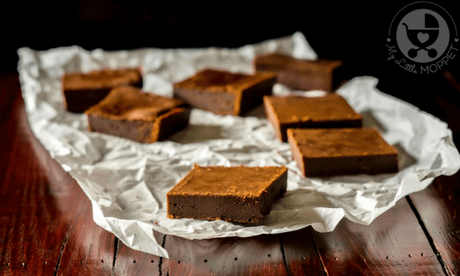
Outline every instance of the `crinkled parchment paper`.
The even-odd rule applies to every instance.
[[[75,178],[92,203],[94,221],[132,248],[167,258],[167,252],[155,240],[152,229],[162,233],[192,239],[203,239],[235,236],[244,237],[293,231],[310,225],[318,232],[332,231],[343,217],[362,224],[369,224],[378,216],[390,208],[401,198],[428,186],[437,175],[453,175],[460,167],[460,156],[452,141],[452,134],[444,122],[376,89],[377,79],[370,77],[358,77],[345,84],[338,91],[364,118],[364,125],[378,128],[389,143],[397,147],[400,155],[400,172],[393,174],[345,176],[322,178],[303,178],[291,156],[289,145],[276,140],[273,130],[263,115],[263,107],[256,108],[244,117],[222,116],[196,109],[192,110],[190,126],[175,134],[167,141],[143,144],[113,136],[88,132],[85,115],[66,112],[62,101],[60,78],[64,72],[87,71],[104,67],[123,67],[142,66],[144,71],[144,90],[172,97],[172,83],[183,79],[206,67],[218,68],[236,72],[253,73],[252,59],[257,54],[275,51],[306,59],[316,59],[316,55],[300,32],[292,36],[234,49],[144,49],[110,52],[99,49],[88,51],[76,46],[40,51],[24,48],[18,50],[20,80],[31,130],[53,158]],[[194,163],[204,166],[211,165],[231,166],[240,164],[250,166],[284,165],[289,168],[287,194],[273,205],[272,210],[260,226],[244,226],[222,221],[209,221],[186,219],[170,219],[166,217],[166,194],[192,167]],[[274,88],[275,95],[293,93],[277,83]]]

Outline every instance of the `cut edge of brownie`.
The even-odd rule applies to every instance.
[[[247,113],[250,109],[258,105],[263,103],[263,98],[266,96],[272,95],[273,86],[276,82],[277,78],[275,74],[271,74],[271,78],[268,74],[269,77],[263,81],[249,88],[242,91],[240,99],[241,103],[239,105],[241,109],[235,112],[239,115],[243,115]]]
[[[186,106],[180,99],[171,99],[178,102],[172,108],[159,111],[154,118],[146,118],[142,119],[125,117],[119,118],[110,116],[110,113],[100,113],[101,105],[109,104],[106,101],[112,100],[107,97],[92,107],[85,111],[88,123],[88,131],[107,134],[129,139],[141,143],[151,143],[165,139],[175,132],[184,128],[188,125],[191,109]],[[164,97],[160,95],[151,94],[140,89],[141,88],[130,86],[119,86],[112,89],[110,93],[115,93],[124,89],[131,89],[140,95],[144,94],[148,97]]]
[[[343,67],[343,60],[322,59],[310,60],[299,59],[285,54],[275,53],[274,52],[259,55],[254,58],[252,63],[253,69],[257,72],[273,72],[277,74],[277,82],[293,89],[306,90],[323,90],[331,93],[338,85],[341,81],[336,77],[342,77],[343,73],[339,69]],[[304,64],[309,64],[311,68],[306,69]]]
[[[163,140],[167,138],[174,133],[185,128],[188,125],[191,111],[191,108],[179,107],[172,110],[166,113],[161,115],[155,122],[156,126],[152,131],[152,139],[147,143],[150,143]]]
[[[274,129],[277,137],[280,141],[284,142],[288,142],[287,130],[291,128],[295,129],[300,128],[306,129],[321,128],[362,128],[362,116],[357,112],[358,117],[354,119],[345,119],[326,121],[307,121],[285,122],[281,123],[271,103],[271,98],[278,97],[281,96],[270,96],[268,95],[263,97],[263,99],[266,117]],[[346,104],[352,109],[353,109],[349,104],[345,101]]]
[[[62,91],[64,106],[67,111],[74,113],[82,113],[91,107],[95,105],[107,96],[110,92],[111,88],[106,89],[78,90],[68,90]]]
[[[249,77],[253,77],[257,75],[259,79],[253,79],[250,84],[242,85],[237,89],[232,89],[229,91],[207,91],[206,89],[193,87],[192,88],[184,87],[182,83],[194,77],[193,76],[182,81],[173,84],[174,92],[174,96],[186,102],[191,106],[197,108],[212,112],[219,115],[228,115],[239,116],[244,114],[256,105],[262,103],[262,97],[265,95],[271,95],[273,86],[276,82],[276,74],[268,72],[259,72],[254,75],[243,74]],[[203,71],[208,70],[232,74],[230,72],[218,70],[205,69],[197,72],[195,75]],[[218,97],[223,97],[223,99],[218,99]]]
[[[288,129],[287,133],[293,159],[295,160],[304,177],[322,177],[342,175],[373,174],[394,173],[399,171],[398,164],[398,152],[394,147],[388,144],[389,148],[393,149],[393,153],[369,155],[334,156],[326,157],[308,157],[303,155],[301,151],[300,146],[295,138],[293,133],[296,129]],[[383,138],[380,133],[376,131],[382,140]],[[331,165],[336,167],[331,169]]]
[[[219,115],[234,115],[234,107],[237,100],[237,95],[233,93],[219,92],[213,92],[213,96],[219,95],[225,99],[218,101],[214,98],[210,98],[205,91],[201,90],[181,88],[174,88],[174,96],[186,102],[191,106],[195,108],[201,109],[212,112]]]
[[[300,148],[297,141],[294,137],[292,130],[293,129],[287,129],[287,139],[290,146],[292,156],[297,165],[297,166],[301,171],[303,176],[306,177],[305,164],[305,159],[300,150]]]
[[[256,224],[261,222],[265,216],[269,213],[274,201],[281,197],[285,192],[287,188],[287,176],[288,170],[284,167],[283,171],[262,193],[259,197],[227,195],[182,195],[174,193],[171,191],[167,193],[167,217],[173,219],[183,218],[209,220],[221,220],[231,222],[246,224]],[[183,203],[185,198],[188,204]]]
[[[266,116],[268,120],[272,126],[275,131],[275,134],[278,139],[282,141],[286,141],[284,140],[283,139],[283,135],[281,132],[280,123],[272,106],[270,102],[269,96],[264,96],[263,98],[263,102]]]
[[[119,85],[103,87],[93,88],[71,89],[65,89],[64,81],[66,74],[62,75],[60,80],[61,86],[61,93],[63,98],[64,108],[68,111],[74,113],[82,113],[102,100],[109,94],[112,89],[118,86],[122,86],[127,85],[136,87],[141,88],[143,87],[143,78],[142,73],[143,69],[140,67],[125,67],[121,68],[117,68],[112,70],[129,70],[138,73],[138,80],[121,83]],[[109,68],[96,69],[86,73],[98,72],[98,71],[109,70]],[[81,72],[73,72],[69,74],[86,74]]]
[[[161,115],[153,121],[145,120],[114,120],[89,114],[87,115],[88,123],[88,129],[90,132],[94,132],[106,134],[129,139],[141,143],[151,143],[165,139],[175,132],[185,128],[188,124],[191,108],[175,108]]]

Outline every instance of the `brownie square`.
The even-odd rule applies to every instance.
[[[185,101],[193,107],[206,110],[221,115],[232,115],[237,116],[246,113],[249,109],[258,104],[262,103],[262,96],[272,94],[272,88],[276,80],[275,74],[269,73],[259,73],[252,75],[215,70],[208,69],[204,69],[189,78],[174,84],[174,92],[175,96]]]
[[[398,171],[398,153],[396,149],[385,141],[378,131],[372,128],[344,128],[342,129],[288,129],[288,138],[294,159],[297,163],[305,177],[343,175],[366,174],[391,173]]]
[[[190,109],[184,107],[185,103],[178,99],[166,97],[145,92],[138,88],[127,86],[119,86],[111,90],[111,91],[105,98],[96,105],[88,109],[85,113],[88,119],[88,125],[89,131],[103,133],[121,137],[144,143],[150,143],[167,138],[171,134],[187,125],[189,120]]]
[[[94,70],[87,73],[75,72],[77,73],[67,73],[62,76],[61,81],[65,107],[68,111],[78,113],[83,112],[103,99],[110,91],[113,88],[120,85],[129,85],[141,88],[143,84],[142,75],[139,68],[125,68],[113,69],[105,68],[98,70]]]
[[[329,92],[332,92],[333,88],[337,86],[340,81],[340,69],[343,63],[341,60],[330,60],[326,59],[310,60],[297,59],[286,55],[275,53],[270,53],[256,56],[253,61],[253,66],[257,72],[273,72],[277,74],[277,82],[297,90],[321,90]]]
[[[210,220],[222,220],[241,223],[259,223],[270,210],[272,203],[286,191],[287,181],[287,167],[221,167],[217,166],[209,167],[196,166],[177,184],[167,193],[167,217],[172,218],[188,218]]]
[[[362,116],[355,111],[346,101],[344,98],[337,94],[328,93],[328,95],[321,97],[282,96],[264,96],[264,105],[267,118],[274,128],[277,136],[281,141],[286,142],[287,138],[286,130],[289,128],[339,128],[362,127]]]

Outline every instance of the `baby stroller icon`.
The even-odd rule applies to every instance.
[[[425,29],[410,29],[405,22],[401,24],[405,26],[408,39],[412,44],[419,48],[411,48],[408,52],[409,57],[414,58],[418,55],[418,51],[423,49],[428,52],[428,56],[433,59],[437,54],[437,50],[433,48],[427,49],[431,45],[436,42],[439,34],[439,24],[437,20],[433,15],[429,14],[425,14],[424,23]]]

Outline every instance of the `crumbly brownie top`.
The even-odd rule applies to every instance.
[[[210,167],[201,167],[197,165],[167,194],[172,195],[177,195],[230,196],[249,197],[254,198],[258,197],[276,180],[287,171],[287,167],[278,167],[274,166],[264,167],[247,167],[243,166],[231,167],[214,166]]]
[[[184,104],[182,100],[174,98],[170,98],[142,91],[141,89],[129,86],[120,86],[111,90],[111,92],[101,101],[96,105],[92,107],[85,112],[88,115],[96,116],[118,120],[144,120],[151,121],[155,120],[158,116]]]
[[[221,92],[234,93],[239,92],[268,79],[275,78],[275,74],[271,73],[257,73],[253,75],[250,75],[238,73],[233,73],[224,71],[208,69],[205,69],[198,72],[194,75],[180,82],[174,84],[175,88],[205,90],[209,92]]]
[[[141,72],[139,68],[128,68],[112,69],[106,68],[104,69],[91,71],[87,73],[68,73],[63,75],[62,80],[63,90],[101,89],[114,87],[119,85],[137,83],[141,81],[142,77]]]
[[[355,111],[346,101],[344,98],[337,94],[331,94],[321,97],[282,96],[265,96],[264,101],[268,102],[273,110],[277,118],[280,123],[303,122],[318,122],[336,120],[357,120],[362,119],[362,116]]]
[[[340,128],[338,129],[287,129],[288,136],[292,138],[298,146],[303,156],[312,157],[330,157],[351,156],[374,155],[397,154],[397,150],[386,142],[377,130],[373,128]]]

